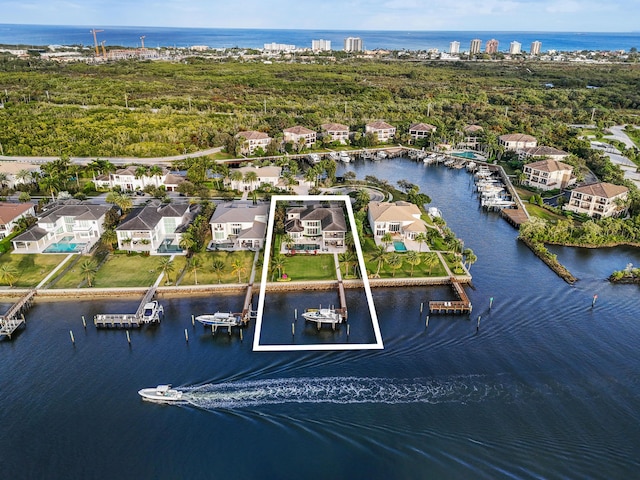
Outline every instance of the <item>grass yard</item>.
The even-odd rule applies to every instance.
[[[194,254],[201,262],[201,267],[197,269],[196,275],[199,285],[208,284],[216,284],[220,283],[225,284],[238,283],[238,272],[234,272],[233,262],[239,258],[242,262],[243,270],[240,274],[241,280],[240,284],[248,282],[251,272],[253,260],[255,253],[251,251],[227,252],[221,252],[207,252]],[[187,269],[179,285],[195,285],[195,276],[192,270]],[[185,256],[180,259],[176,257],[175,261],[176,265],[172,278],[175,282],[175,275],[181,271],[186,262]],[[215,260],[221,260],[224,266],[219,278],[217,273],[213,271],[212,266]]]
[[[421,263],[413,267],[413,277],[436,277],[447,276],[446,270],[440,261],[436,253],[429,253],[425,252],[420,255],[422,259]],[[412,265],[404,260],[402,266],[394,271],[387,263],[382,263],[379,273],[379,278],[396,278],[411,277],[411,271]],[[370,278],[374,278],[378,268],[378,263],[370,260],[365,253],[365,262],[368,274]],[[407,254],[399,254],[403,256]]]
[[[284,272],[290,280],[295,281],[332,280],[337,280],[335,270],[334,257],[330,254],[307,255],[301,254],[296,255],[285,256],[284,268]],[[270,271],[268,279],[271,281],[277,277],[278,271],[274,272]]]
[[[10,283],[7,278],[0,277],[0,285],[8,285],[13,282],[13,287],[24,288],[32,288],[36,286],[58,265],[66,258],[66,255],[46,254],[13,254],[5,253],[0,258],[0,270],[5,268],[13,274],[14,280]]]
[[[94,287],[102,288],[113,287],[149,287],[153,285],[160,274],[158,267],[163,257],[159,256],[150,256],[119,254],[110,254],[105,263],[101,266],[96,275],[93,284]],[[170,276],[175,280],[175,270]]]
[[[91,259],[91,257],[81,257],[77,263],[60,278],[56,282],[51,288],[57,289],[76,288],[80,288],[80,285],[85,281],[85,277],[81,274],[80,264],[86,259]],[[82,286],[87,287],[87,285],[85,284]]]

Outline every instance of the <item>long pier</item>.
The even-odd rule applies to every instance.
[[[429,301],[429,307],[430,313],[463,314],[471,313],[472,309],[472,305],[461,283],[452,277],[450,282],[455,294],[460,299],[456,301]]]
[[[5,336],[10,339],[15,331],[22,326],[27,324],[23,313],[28,310],[32,306],[34,298],[36,294],[36,289],[28,291],[19,301],[12,305],[6,313],[0,319],[0,337]]]
[[[160,321],[159,313],[155,319],[150,321],[143,321],[144,307],[147,303],[151,302],[156,293],[156,287],[151,287],[146,292],[141,301],[136,313],[128,314],[98,314],[94,316],[94,325],[98,328],[138,328],[147,323],[159,323]]]

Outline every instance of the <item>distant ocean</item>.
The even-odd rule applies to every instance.
[[[313,39],[331,40],[333,50],[342,50],[344,40],[348,35],[362,38],[365,49],[426,50],[435,48],[447,52],[451,41],[460,41],[460,51],[468,50],[472,39],[479,38],[484,43],[491,39],[499,40],[499,51],[507,51],[512,41],[521,42],[523,51],[528,51],[532,41],[542,41],[542,51],[619,50],[629,51],[632,47],[640,48],[640,32],[626,33],[533,32],[447,31],[364,31],[260,29],[188,28],[96,26],[103,31],[98,33],[99,41],[105,40],[107,46],[120,46],[133,47],[140,46],[140,37],[145,36],[145,46],[149,48],[162,47],[187,47],[195,45],[206,45],[213,48],[241,47],[246,48],[261,48],[267,43],[292,44],[299,48],[310,47]],[[0,44],[36,46],[61,45],[93,45],[93,37],[88,26],[28,25],[0,24]]]

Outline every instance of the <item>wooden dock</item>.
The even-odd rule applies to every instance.
[[[242,321],[245,326],[250,320],[252,312],[251,308],[252,304],[252,297],[253,283],[249,283],[245,297],[243,308],[241,315]]]
[[[338,290],[340,302],[340,309],[336,309],[336,312],[340,313],[345,322],[348,317],[347,305],[346,301],[345,288],[341,279],[338,284]]]
[[[6,313],[0,319],[0,337],[5,336],[10,339],[16,330],[22,326],[26,325],[26,320],[23,314],[32,306],[36,293],[36,289],[28,291],[19,301],[12,305]]]
[[[471,313],[472,309],[472,305],[462,285],[455,278],[451,278],[451,285],[455,293],[459,300],[455,301],[429,301],[429,307],[430,313],[463,314]]]
[[[146,304],[152,301],[156,293],[156,287],[151,287],[145,294],[141,301],[136,313],[124,314],[98,314],[94,316],[94,325],[98,328],[124,328],[128,329],[141,327],[145,323],[160,323],[160,317],[150,322],[143,321],[144,307]]]

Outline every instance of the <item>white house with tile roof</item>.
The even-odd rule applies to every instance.
[[[28,203],[14,203],[0,202],[0,239],[8,236],[12,232],[18,221],[22,218],[29,216],[35,217],[35,204],[27,202]]]
[[[254,204],[250,202],[235,201],[218,205],[209,222],[211,227],[212,235],[212,241],[209,246],[209,250],[221,248],[237,250],[256,250],[263,247],[266,233],[269,205],[265,203]]]
[[[512,151],[516,151],[519,149],[525,148],[536,147],[537,145],[537,139],[531,135],[516,133],[514,134],[505,134],[498,137],[499,145],[503,146],[505,150]]]
[[[396,132],[396,128],[389,124],[383,121],[375,121],[365,125],[365,133],[372,133],[376,135],[378,142],[386,142],[390,140],[395,136]]]
[[[266,133],[257,131],[243,131],[236,134],[236,139],[242,140],[242,144],[240,148],[240,152],[245,155],[252,155],[257,148],[262,148],[265,152],[272,139]]]
[[[344,251],[346,234],[348,229],[343,208],[335,205],[325,206],[318,204],[311,204],[287,209],[286,214],[285,232],[290,235],[297,244],[318,245],[321,251]]]
[[[184,177],[172,173],[167,169],[163,167],[160,175],[152,176],[147,168],[145,174],[138,173],[139,166],[132,165],[119,169],[115,172],[99,176],[94,178],[94,183],[97,188],[107,188],[112,189],[117,187],[124,191],[131,191],[144,190],[145,187],[150,186],[157,188],[164,186],[169,191],[175,191],[180,183],[185,181]]]
[[[104,231],[104,222],[106,213],[113,207],[108,206],[69,202],[54,206],[41,214],[36,225],[11,240],[16,253],[41,253],[54,243],[64,243],[68,245],[77,245],[76,251],[88,251],[97,242]]]
[[[369,202],[368,217],[369,223],[374,234],[374,238],[378,240],[387,233],[409,240],[415,240],[416,236],[421,233],[426,233],[427,228],[424,222],[421,218],[421,212],[417,205],[407,202],[399,201],[394,203],[386,202]]]
[[[554,147],[546,146],[538,146],[534,147],[527,147],[518,149],[517,152],[520,160],[525,161],[528,159],[545,158],[547,159],[561,161],[569,157],[569,153]]]
[[[429,124],[423,123],[417,123],[410,126],[409,131],[409,135],[415,140],[423,139],[430,137],[432,133],[436,132],[437,127]]]
[[[185,253],[179,245],[183,234],[198,212],[198,206],[186,204],[159,204],[159,202],[153,202],[148,205],[134,209],[116,229],[118,244],[118,249],[123,250],[141,252],[149,252],[153,254],[176,254]]]
[[[230,169],[228,178],[226,181],[227,186],[234,190],[245,191],[252,191],[257,189],[266,184],[276,187],[280,180],[282,168],[277,166],[264,166],[262,167],[246,166],[235,169]],[[235,171],[242,173],[242,180],[231,180],[231,174]],[[247,172],[255,172],[257,176],[257,180],[251,181],[247,179]]]
[[[5,186],[9,188],[14,188],[19,184],[29,183],[31,179],[29,178],[21,178],[22,172],[27,172],[31,176],[40,172],[40,165],[14,161],[0,161],[0,173],[6,175],[6,179]]]
[[[542,190],[563,189],[572,184],[577,180],[573,175],[573,167],[565,163],[555,160],[547,159],[523,165],[523,172],[526,177],[523,183],[532,187],[538,188]]]
[[[628,187],[602,182],[593,184],[577,187],[571,191],[571,195],[569,201],[563,208],[570,211],[587,215],[597,219],[622,215],[626,212],[626,206],[620,204],[620,201],[625,201],[628,197]]]
[[[299,145],[303,140],[305,148],[312,148],[316,141],[316,132],[303,126],[294,126],[283,130],[284,142],[291,142],[296,145]]]
[[[348,126],[343,124],[337,123],[326,123],[321,125],[321,130],[324,135],[330,137],[333,142],[338,142],[342,144],[347,144],[349,141],[349,136],[350,134]]]

